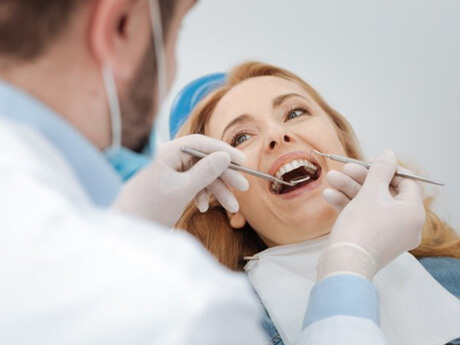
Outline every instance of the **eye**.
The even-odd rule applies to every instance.
[[[288,121],[300,116],[307,114],[309,114],[308,110],[304,108],[298,107],[297,108],[291,109],[287,111],[285,119]]]
[[[231,146],[236,147],[241,144],[250,139],[252,136],[246,133],[241,133],[239,132],[234,135],[231,141]]]

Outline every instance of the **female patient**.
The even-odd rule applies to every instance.
[[[288,187],[249,176],[250,188],[247,192],[233,191],[241,207],[237,213],[228,213],[214,201],[207,213],[201,213],[194,205],[190,205],[177,225],[198,237],[203,243],[224,265],[234,270],[246,270],[253,285],[269,314],[266,326],[274,340],[280,335],[285,345],[294,340],[302,322],[299,318],[307,304],[308,292],[316,278],[315,268],[323,247],[338,215],[338,211],[323,199],[323,192],[327,186],[341,183],[339,176],[328,172],[332,170],[342,170],[343,165],[309,153],[313,150],[363,159],[357,140],[349,123],[325,102],[314,89],[294,74],[280,68],[261,63],[248,63],[235,67],[229,75],[226,84],[218,88],[200,102],[180,131],[179,136],[198,133],[221,139],[243,151],[247,155],[246,166],[288,180],[301,175],[310,174],[310,180],[294,187]],[[382,304],[382,327],[392,341],[399,344],[443,344],[460,335],[460,326],[456,328],[451,319],[453,315],[460,315],[460,308],[456,300],[435,282],[410,255],[405,254],[390,264],[376,276],[375,282],[380,291]],[[445,256],[448,262],[423,259],[431,268],[433,275],[443,283],[443,274],[438,274],[436,268],[442,265],[453,271],[445,281],[455,282],[445,286],[453,293],[459,294],[454,268],[460,266],[460,247],[460,240],[450,226],[439,219],[431,210],[427,198],[426,203],[427,220],[424,228],[422,244],[412,252],[416,257]],[[355,195],[367,172],[347,165],[348,174],[357,180],[355,190],[347,190],[334,202],[339,206]],[[432,305],[423,310],[419,308],[421,298],[430,300]]]

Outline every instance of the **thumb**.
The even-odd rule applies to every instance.
[[[389,150],[386,150],[373,162],[370,168],[363,186],[365,190],[378,188],[383,184],[389,186],[393,178],[397,168],[396,161],[396,157],[393,151]]]
[[[209,185],[213,183],[228,167],[231,161],[229,154],[225,152],[219,151],[211,154],[200,160],[185,173],[189,175],[191,183],[190,184],[193,193],[195,194],[204,189]]]

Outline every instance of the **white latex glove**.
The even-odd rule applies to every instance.
[[[343,173],[335,172],[329,172],[327,177],[330,184],[336,189],[328,189],[323,192],[326,200],[339,209],[343,208],[331,232],[329,245],[322,255],[318,267],[318,279],[341,273],[353,273],[371,280],[377,271],[382,268],[399,255],[418,246],[421,240],[421,233],[425,218],[421,188],[417,182],[406,178],[393,177],[397,167],[395,155],[390,151],[380,157],[369,170],[360,167],[355,164],[347,165]]]
[[[231,161],[240,164],[244,163],[245,157],[242,152],[223,142],[206,136],[196,134],[176,139],[163,144],[158,148],[156,158],[152,164],[140,172],[125,184],[121,193],[114,205],[118,209],[150,219],[169,227],[173,226],[179,219],[188,203],[196,197],[197,207],[204,213],[209,207],[209,195],[213,194],[223,207],[232,212],[237,212],[239,208],[238,202],[227,186],[227,185],[242,191],[248,190],[249,186],[247,179],[240,173],[233,170],[227,169]],[[179,150],[183,145],[206,153],[215,152],[200,160]]]

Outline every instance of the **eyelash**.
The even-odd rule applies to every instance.
[[[231,140],[230,143],[231,146],[236,147],[243,143],[236,143],[237,139],[243,135],[250,135],[247,132],[247,130],[240,130],[233,135]]]
[[[290,108],[285,112],[284,117],[285,121],[287,121],[292,120],[288,118],[293,112],[301,110],[299,111],[301,111],[308,115],[311,115],[310,111],[305,107],[303,106],[295,106]],[[302,115],[296,116],[297,117],[298,117],[305,114],[300,114]]]
[[[305,107],[303,106],[295,106],[290,108],[285,112],[284,117],[285,121],[289,121],[288,117],[294,112],[299,110],[306,114],[311,115],[310,111]],[[231,146],[236,147],[243,143],[237,143],[237,141],[241,136],[246,135],[251,135],[249,134],[248,134],[247,130],[240,130],[233,135],[231,140],[230,142]],[[300,114],[302,115],[295,116],[298,117],[303,115],[305,114]]]

